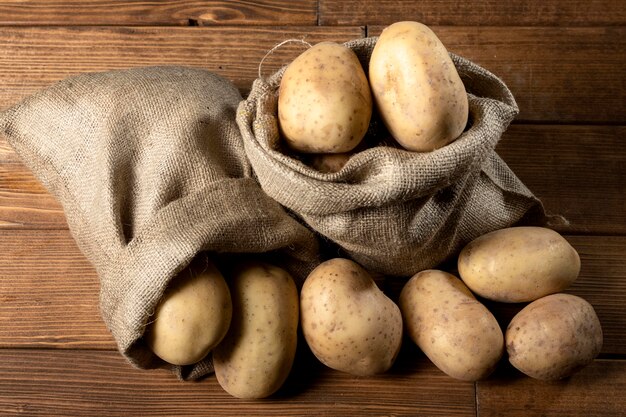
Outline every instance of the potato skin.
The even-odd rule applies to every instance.
[[[278,120],[281,133],[288,147],[296,151],[307,153],[343,153],[354,149],[361,141],[367,132],[372,112],[372,98],[367,78],[355,53],[350,49],[342,45],[330,42],[323,42],[315,45],[296,58],[286,69],[280,82],[278,104]]]
[[[488,233],[472,241],[462,249],[458,259],[459,274],[465,283],[474,293],[491,300],[503,302],[528,302],[549,294],[563,291],[575,281],[580,271],[580,259],[578,253],[561,235],[550,229],[539,227],[512,227]]]
[[[369,64],[369,79],[374,100],[383,121],[392,135],[401,146],[411,151],[426,152],[440,148],[453,141],[461,135],[467,123],[469,111],[468,100],[464,85],[445,47],[433,32],[426,26],[417,22],[397,22],[384,29],[373,50]]]
[[[295,356],[297,344],[297,332],[299,320],[298,292],[292,277],[283,269],[266,263],[250,262],[235,269],[234,273],[228,276],[233,302],[233,316],[230,328],[225,338],[213,351],[215,375],[222,388],[234,397],[249,399],[264,398],[276,392],[283,384],[290,372]]]
[[[321,154],[313,155],[310,161],[310,166],[320,172],[325,173],[332,173],[339,172],[348,161],[352,155],[351,153],[340,153],[336,154]]]
[[[232,307],[229,289],[222,275],[209,260],[200,270],[197,265],[191,266],[172,280],[156,309],[152,321],[148,326],[145,335],[145,341],[154,353],[166,362],[177,365],[187,365],[195,363],[204,358],[224,337],[230,325],[232,311]]]
[[[402,344],[402,318],[398,306],[381,291],[366,270],[351,260],[340,258],[335,258],[322,263],[309,274],[301,291],[301,321],[303,333],[308,344],[315,356],[328,367],[355,375],[364,376],[378,374],[386,371],[393,365]]]
[[[603,335],[600,322],[592,306],[586,300],[573,295],[560,293],[546,296],[529,304],[514,317],[507,328],[505,338],[510,363],[516,368],[530,377],[543,380],[556,380],[568,377],[593,361],[600,351],[603,343]]]
[[[454,378],[466,381],[475,381],[485,378],[493,372],[504,352],[504,337],[497,321],[485,306],[478,301],[460,279],[448,273],[437,270],[425,270],[413,276],[402,289],[399,302],[408,335],[437,367],[445,373]]]

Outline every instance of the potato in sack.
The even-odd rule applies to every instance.
[[[27,165],[62,205],[72,234],[81,250],[97,271],[100,283],[100,311],[124,358],[139,368],[167,367],[182,379],[194,379],[213,371],[210,356],[200,359],[220,336],[225,318],[215,315],[215,333],[194,348],[189,356],[169,359],[180,364],[171,364],[155,355],[144,336],[162,299],[167,296],[169,284],[196,259],[208,255],[214,260],[229,254],[279,254],[288,272],[303,278],[318,261],[317,238],[263,192],[255,179],[243,147],[243,142],[235,121],[236,108],[242,98],[236,87],[226,79],[206,70],[170,66],[141,68],[78,75],[62,81],[28,98],[0,115],[0,129]]]
[[[490,72],[466,59],[451,53],[449,57],[462,82],[468,104],[468,122],[463,131],[451,143],[426,152],[416,152],[396,146],[374,110],[369,130],[362,142],[376,145],[358,149],[336,168],[321,171],[305,163],[301,155],[286,147],[279,126],[280,86],[289,65],[268,77],[255,80],[249,96],[238,108],[237,121],[244,139],[244,146],[252,167],[264,191],[310,228],[341,248],[340,256],[351,258],[369,271],[388,275],[408,277],[421,270],[432,268],[453,256],[468,242],[489,231],[508,227],[520,221],[544,224],[546,217],[541,203],[494,151],[502,134],[517,114],[518,108],[513,96],[503,81]],[[355,53],[365,72],[379,38],[371,37],[351,41],[343,44]],[[406,93],[420,95],[420,90]]]

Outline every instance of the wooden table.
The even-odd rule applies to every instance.
[[[0,1],[0,110],[8,108],[26,96],[65,77],[82,72],[160,64],[175,64],[209,69],[228,77],[246,94],[265,52],[286,38],[301,38],[313,43],[325,40],[342,41],[378,34],[384,26],[398,20],[418,20],[431,26],[451,51],[471,59],[502,77],[516,96],[521,113],[502,139],[497,151],[533,192],[542,199],[548,211],[566,216],[571,225],[559,229],[581,254],[583,271],[570,291],[592,302],[604,327],[605,342],[599,359],[572,378],[551,384],[527,378],[503,361],[491,379],[476,383],[457,382],[441,373],[412,344],[406,343],[394,368],[387,374],[370,378],[359,378],[326,369],[302,345],[288,384],[274,397],[261,401],[239,401],[226,395],[212,376],[195,383],[183,383],[164,370],[143,371],[132,368],[118,352],[98,312],[98,279],[93,269],[78,250],[69,233],[61,207],[22,164],[4,138],[0,138],[0,415],[172,415],[273,415],[513,416],[518,415],[609,416],[626,415],[626,76],[626,4],[616,0],[437,1],[387,0],[332,1],[328,0],[198,1],[12,1]],[[262,71],[269,73],[301,52],[293,45],[282,48],[267,60]]]

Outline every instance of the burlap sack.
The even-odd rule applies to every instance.
[[[512,94],[501,80],[486,70],[461,57],[450,54],[469,94],[471,126],[452,144],[430,153],[416,153],[389,146],[377,146],[360,152],[351,158],[341,171],[331,174],[320,173],[282,149],[276,118],[278,89],[285,67],[267,79],[256,79],[248,99],[238,107],[237,119],[249,159],[263,189],[267,194],[292,211],[314,230],[340,246],[348,255],[368,269],[388,275],[408,276],[427,268],[432,268],[457,253],[464,244],[484,233],[512,225],[531,212],[538,223],[545,219],[542,205],[498,156],[494,150],[502,134],[519,111]],[[355,51],[366,71],[377,37],[347,42],[347,46]],[[383,131],[375,129],[368,134],[383,136],[364,139],[372,142],[388,142]]]
[[[67,79],[29,98],[1,115],[0,128],[25,163],[62,204],[70,229],[80,248],[97,270],[101,285],[100,299],[102,316],[123,354],[133,364],[142,368],[165,366],[142,342],[144,328],[170,279],[200,253],[269,253],[280,257],[284,266],[300,278],[317,262],[317,238],[262,192],[252,174],[235,121],[235,110],[242,98],[236,88],[227,81],[207,71],[174,67],[154,67],[83,75]],[[190,367],[171,367],[183,378],[195,378],[212,371],[212,365],[208,359]]]

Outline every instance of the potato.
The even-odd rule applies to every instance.
[[[512,319],[506,331],[506,346],[510,363],[520,371],[531,377],[543,380],[555,380],[568,377],[588,364],[599,354],[603,341],[602,329],[598,318],[592,306],[582,298],[567,294],[553,294],[539,299],[529,304]]]
[[[351,153],[340,153],[338,154],[319,154],[312,157],[310,161],[310,165],[315,169],[323,173],[334,173],[340,171],[343,167],[348,161],[352,155]]]
[[[233,316],[230,328],[225,338],[214,350],[213,357],[216,378],[221,387],[234,397],[249,399],[264,398],[276,392],[283,384],[289,374],[295,357],[299,317],[298,292],[292,277],[283,269],[266,263],[250,262],[234,270],[229,279],[233,303]]]
[[[171,281],[156,309],[152,321],[147,327],[145,334],[145,342],[157,356],[169,363],[177,365],[187,365],[195,363],[204,358],[224,337],[230,325],[232,311],[232,307],[229,289],[222,275],[209,260],[201,267],[197,264],[190,266]]]
[[[502,302],[528,302],[549,294],[563,291],[575,281],[580,271],[580,261],[578,253],[561,235],[550,229],[538,227],[513,227],[499,230],[486,234],[469,243],[461,252],[458,259],[459,274],[467,286],[475,293],[485,298]]]
[[[417,22],[397,22],[384,29],[373,50],[369,64],[369,79],[374,100],[383,121],[392,135],[400,145],[411,151],[426,152],[442,147],[459,137],[467,124],[468,116],[468,100],[464,85],[445,47],[433,32],[426,26]]]
[[[311,272],[304,283],[301,292],[301,321],[303,333],[308,344],[315,356],[328,367],[355,375],[365,376],[385,372],[392,366],[400,349],[402,341],[402,318],[398,306],[381,291],[368,273],[356,263],[348,259],[336,258],[322,263]]]
[[[278,118],[280,130],[288,146],[294,150],[307,153],[341,153],[350,151],[360,143],[368,129],[372,111],[372,99],[366,75],[355,53],[345,46],[329,42],[322,42],[309,49],[296,58],[286,69],[280,82],[278,105]]]
[[[485,306],[478,301],[460,279],[448,273],[437,270],[425,270],[413,276],[402,289],[399,302],[408,335],[437,367],[451,377],[467,381],[475,381],[487,377],[496,367],[504,352],[504,337],[497,321]]]

